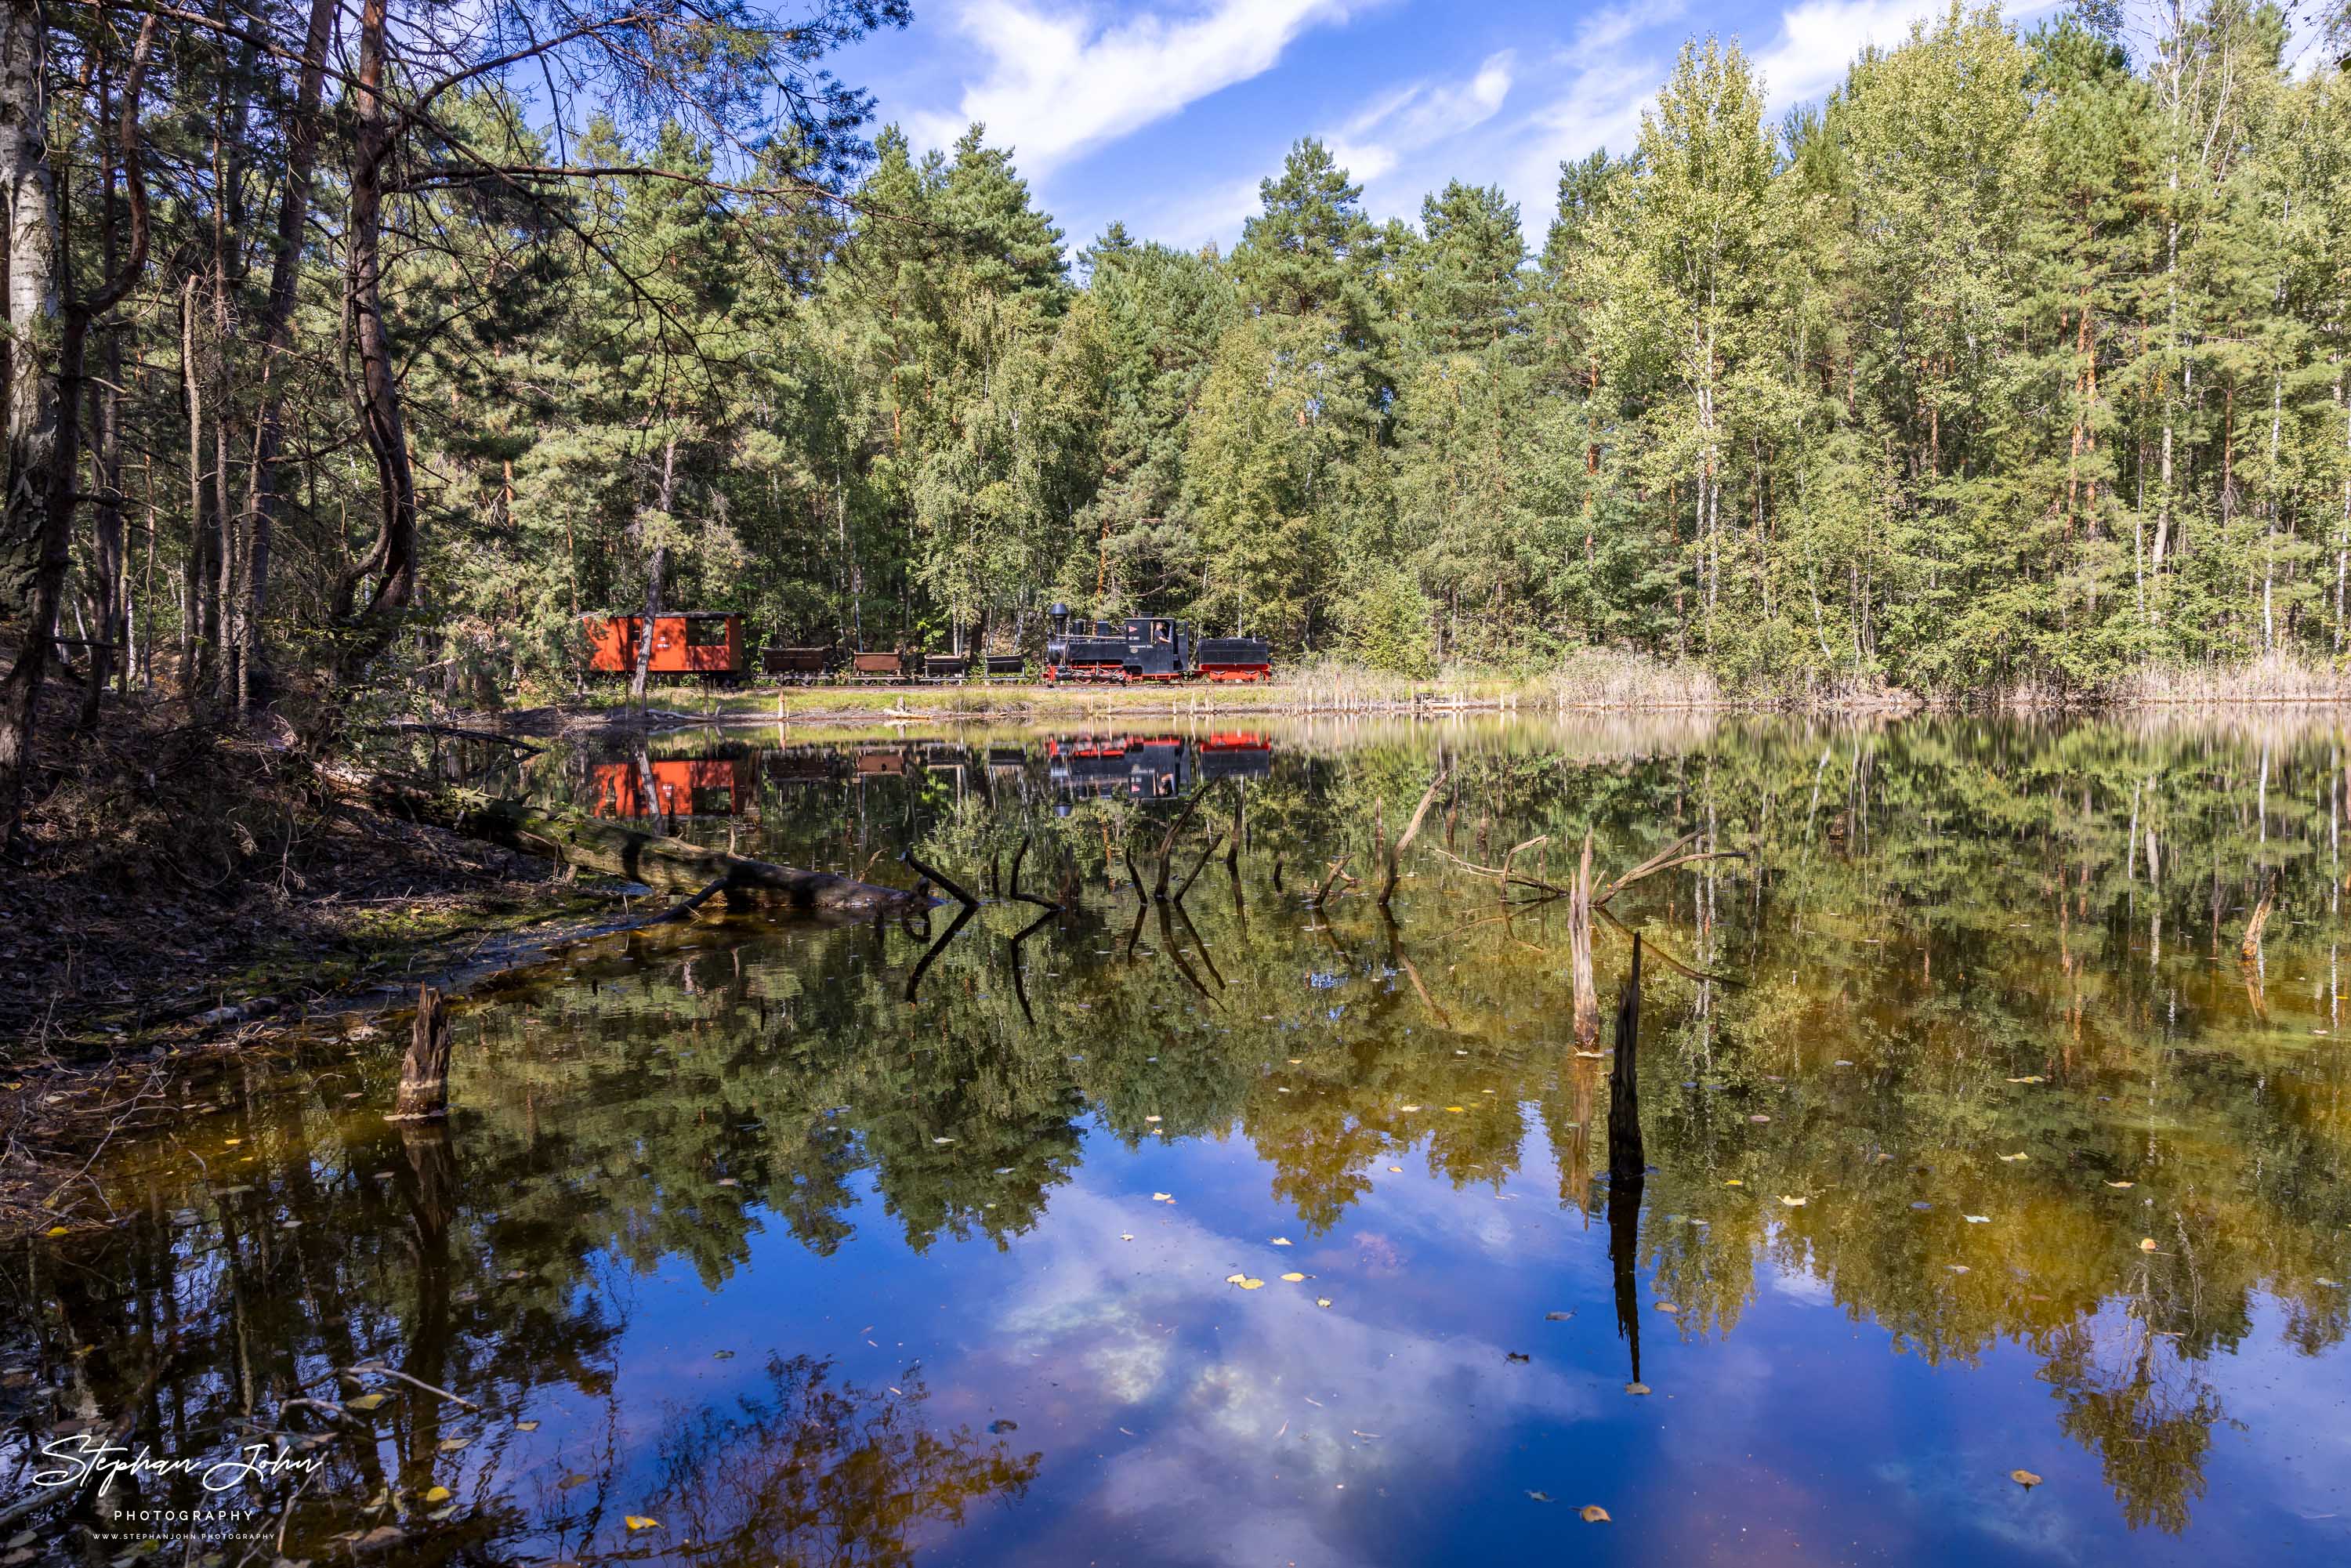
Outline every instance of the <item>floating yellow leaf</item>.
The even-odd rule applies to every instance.
[[[1658,1301],[1655,1304],[1656,1310],[1669,1313],[1677,1313],[1679,1309],[1676,1303],[1665,1301]]]
[[[625,1515],[624,1521],[626,1528],[632,1532],[664,1528],[659,1521],[650,1517],[634,1515]]]
[[[559,1490],[568,1490],[583,1485],[590,1484],[590,1478],[583,1474],[573,1473],[565,1475],[558,1483]]]
[[[1243,1290],[1255,1290],[1262,1287],[1264,1281],[1260,1279],[1253,1278],[1242,1273],[1236,1273],[1227,1277],[1226,1282],[1235,1285]]]
[[[1404,1113],[1415,1113],[1423,1109],[1420,1105],[1408,1103],[1401,1106],[1400,1110]]]
[[[438,1445],[439,1451],[448,1453],[460,1451],[468,1445],[471,1439],[457,1437],[441,1439]]]
[[[1164,1192],[1155,1192],[1152,1196],[1152,1201],[1171,1203],[1175,1201],[1171,1194]]]
[[[1393,1165],[1387,1167],[1388,1171],[1393,1174],[1402,1174],[1403,1167]]]
[[[2138,1245],[2142,1251],[2151,1253],[2158,1250],[2158,1243],[2151,1238],[2144,1238]]]
[[[2046,1082],[2043,1076],[2035,1074],[2018,1077],[2008,1078],[2007,1082],[2012,1084],[2035,1084]]]
[[[532,1432],[539,1429],[540,1422],[537,1420],[517,1420],[515,1424],[516,1429],[524,1432]]]
[[[1445,1108],[1448,1113],[1461,1113],[1465,1112],[1465,1107],[1458,1105],[1448,1105]]]
[[[1155,1114],[1151,1114],[1144,1117],[1145,1123],[1157,1123],[1162,1120],[1161,1116]]]
[[[1284,1282],[1302,1282],[1306,1277],[1302,1272],[1285,1272],[1280,1277]]]
[[[1607,1522],[1614,1521],[1605,1509],[1596,1504],[1583,1506],[1581,1511],[1581,1517],[1586,1522]]]
[[[1636,1381],[1625,1385],[1625,1393],[1635,1396],[1648,1396],[1651,1392],[1649,1385]]]
[[[1725,1181],[1724,1186],[1733,1187],[1744,1186],[1743,1180],[1737,1178],[1731,1178]]]
[[[1782,1195],[1780,1199],[1782,1204],[1791,1207],[1804,1207],[1808,1201],[1806,1197]]]
[[[2043,1481],[2043,1478],[2034,1472],[2020,1468],[2010,1471],[2010,1478],[2021,1486],[2028,1490]]]
[[[387,1396],[380,1392],[371,1392],[345,1401],[345,1408],[349,1410],[372,1411],[386,1401]]]
[[[452,1495],[449,1490],[444,1486],[434,1485],[421,1495],[421,1500],[428,1504],[437,1504],[448,1500]]]
[[[2110,1181],[2105,1183],[2109,1187],[2118,1189],[2128,1189],[2134,1186],[2135,1183],[2128,1181]]]
[[[57,1225],[50,1228],[45,1234],[53,1238],[66,1235],[69,1233],[69,1228],[63,1225]]]
[[[1270,1239],[1270,1244],[1274,1246],[1286,1247],[1292,1245],[1287,1237],[1277,1237]]]
[[[1332,1304],[1332,1298],[1322,1297],[1317,1297],[1316,1305],[1321,1308],[1329,1309]]]
[[[1133,1233],[1121,1233],[1120,1239],[1123,1241],[1131,1241],[1135,1239]]]
[[[2029,1159],[2029,1155],[2023,1151],[2019,1153],[2000,1155],[1996,1157],[2004,1163],[2011,1163]]]

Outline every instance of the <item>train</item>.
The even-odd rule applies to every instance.
[[[1273,747],[1269,737],[1249,732],[1223,732],[1189,741],[1178,735],[1109,735],[1049,738],[1044,744],[1048,779],[1065,803],[1077,800],[1124,798],[1141,802],[1171,801],[1183,798],[1194,785],[1271,777]]]
[[[648,673],[664,676],[694,675],[725,685],[758,675],[782,683],[906,684],[1026,680],[1030,662],[1022,654],[930,653],[910,650],[852,650],[835,645],[767,645],[752,650],[739,612],[692,611],[653,616]],[[1128,617],[1120,622],[1075,620],[1065,604],[1051,606],[1041,674],[1045,682],[1257,682],[1272,678],[1270,645],[1259,638],[1199,636],[1190,622],[1163,617]],[[582,616],[590,673],[611,677],[633,674],[646,621],[642,614],[606,613]]]
[[[1118,622],[1074,621],[1067,605],[1057,602],[1050,608],[1043,674],[1048,683],[1207,680],[1220,682],[1254,682],[1270,679],[1272,667],[1270,645],[1262,639],[1200,637],[1189,622],[1163,617],[1128,617]]]

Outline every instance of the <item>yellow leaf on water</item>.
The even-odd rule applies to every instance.
[[[525,1432],[531,1432],[538,1429],[540,1423],[537,1420],[517,1420],[515,1424],[516,1429]]]
[[[1465,1113],[1465,1107],[1458,1105],[1448,1105],[1445,1108],[1448,1113]]]
[[[2010,1478],[2021,1486],[2028,1490],[2043,1481],[2043,1477],[2033,1472],[2021,1468],[2010,1471]]]
[[[1734,1187],[1743,1186],[1743,1180],[1737,1178],[1731,1178],[1725,1181],[1724,1186]]]
[[[1316,1305],[1321,1308],[1330,1308],[1332,1304],[1332,1299],[1325,1297],[1317,1297]]]
[[[1779,1200],[1784,1205],[1791,1207],[1804,1207],[1808,1201],[1806,1197],[1782,1195]]]
[[[2127,1189],[2134,1186],[2135,1183],[2128,1181],[2110,1181],[2105,1183],[2109,1187],[2118,1189]]]
[[[2018,1077],[2008,1078],[2007,1082],[2013,1084],[2035,1084],[2046,1082],[2043,1076],[2035,1074]]]
[[[1393,1174],[1401,1174],[1403,1169],[1400,1166],[1392,1166],[1387,1167],[1388,1171]]]
[[[1131,1241],[1135,1239],[1133,1233],[1121,1233],[1120,1239],[1123,1241]]]
[[[1264,1281],[1260,1279],[1253,1278],[1242,1273],[1236,1273],[1227,1277],[1226,1282],[1235,1285],[1243,1290],[1255,1290],[1262,1287]]]
[[[2029,1155],[2023,1151],[2019,1153],[2000,1155],[1996,1157],[2004,1163],[2011,1163],[2029,1159]]]
[[[1405,1113],[1417,1113],[1422,1108],[1419,1104],[1408,1104],[1401,1105],[1400,1110]]]
[[[659,1521],[650,1517],[634,1515],[625,1515],[624,1521],[626,1528],[632,1532],[664,1528]]]
[[[345,1402],[345,1408],[350,1410],[371,1411],[384,1403],[388,1396],[379,1391],[356,1396]]]
[[[2158,1243],[2151,1238],[2144,1238],[2138,1245],[2141,1250],[2151,1253],[2158,1250]]]
[[[1270,1244],[1274,1246],[1286,1247],[1292,1245],[1287,1237],[1277,1237],[1270,1239]]]
[[[471,1440],[467,1438],[453,1437],[442,1439],[438,1445],[439,1451],[452,1453],[462,1450]]]
[[[69,1234],[69,1228],[63,1225],[52,1226],[45,1234],[52,1238]]]
[[[1605,1509],[1596,1504],[1583,1506],[1581,1511],[1581,1518],[1587,1522],[1605,1522],[1614,1521]]]
[[[444,1486],[434,1485],[421,1495],[421,1500],[428,1504],[436,1504],[448,1500],[452,1495],[449,1490]]]
[[[1304,1273],[1292,1271],[1282,1274],[1280,1278],[1286,1282],[1302,1282],[1306,1277]]]
[[[1651,1393],[1649,1385],[1637,1381],[1625,1385],[1625,1392],[1629,1395],[1639,1396],[1646,1396]]]
[[[1175,1201],[1171,1194],[1164,1192],[1155,1192],[1152,1196],[1152,1201],[1171,1203]]]

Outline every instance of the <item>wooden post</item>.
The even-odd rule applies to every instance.
[[[2250,964],[2258,962],[2261,956],[2264,927],[2273,910],[2278,884],[2278,873],[2273,869],[2263,892],[2251,915],[2240,948],[2241,961]]]
[[[428,984],[420,988],[419,1003],[413,1026],[411,1043],[404,1058],[394,1108],[389,1119],[402,1121],[439,1119],[446,1116],[446,1081],[451,1045],[451,1018],[442,993]]]

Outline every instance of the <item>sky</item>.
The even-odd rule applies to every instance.
[[[1580,0],[1545,5],[1514,0],[1151,0],[1125,5],[1074,0],[917,0],[912,26],[864,41],[835,61],[841,77],[877,94],[879,120],[904,127],[917,149],[949,147],[973,120],[986,123],[989,143],[1012,147],[1017,165],[1076,251],[1119,219],[1137,236],[1190,247],[1212,241],[1228,250],[1293,140],[1319,136],[1363,186],[1372,216],[1417,218],[1422,197],[1451,179],[1501,186],[1519,204],[1531,244],[1539,245],[1555,204],[1559,163],[1602,147],[1625,152],[1684,40],[1711,32],[1738,39],[1764,76],[1772,113],[1823,97],[1865,43],[1899,44],[1913,20],[1940,13],[1949,0]],[[2027,0],[2011,16],[2046,8]]]

